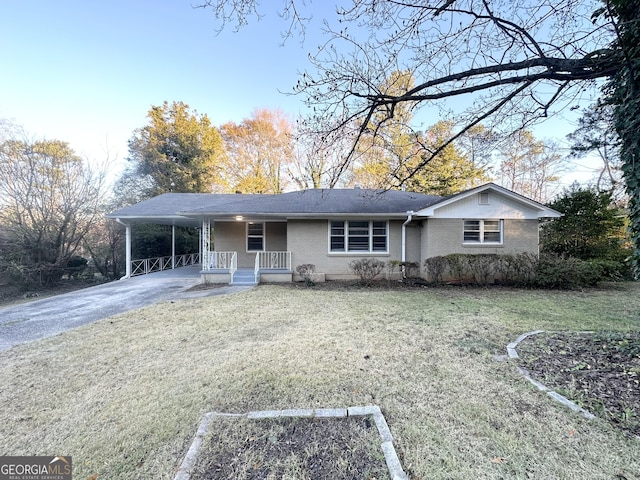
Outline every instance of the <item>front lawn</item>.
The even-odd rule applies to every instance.
[[[164,303],[107,319],[47,340],[17,347],[0,354],[0,452],[5,455],[73,455],[74,479],[98,474],[98,479],[172,479],[203,416],[208,411],[244,413],[252,410],[340,407],[379,404],[395,438],[394,442],[406,472],[414,479],[498,479],[503,478],[640,479],[640,442],[599,419],[589,421],[552,400],[523,379],[512,362],[496,362],[494,354],[505,354],[505,346],[523,332],[540,329],[550,331],[640,331],[640,284],[620,284],[605,289],[576,292],[449,288],[413,290],[327,290],[265,285],[241,294]]]

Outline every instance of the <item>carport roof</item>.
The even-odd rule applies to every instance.
[[[167,193],[110,213],[106,217],[132,221],[162,223],[181,225],[197,225],[202,217],[221,218],[232,218],[237,216],[274,218],[311,218],[341,216],[379,216],[404,218],[408,211],[416,211],[441,201],[443,197],[393,190],[357,189],[314,189],[278,194],[207,194]]]

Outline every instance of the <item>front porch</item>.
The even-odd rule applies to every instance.
[[[249,267],[238,267],[238,253],[234,251],[209,251],[202,254],[202,264],[201,277],[204,283],[239,285],[255,285],[261,282],[291,282],[293,278],[293,272],[291,266],[291,252],[285,251],[270,251],[256,252],[253,268]]]

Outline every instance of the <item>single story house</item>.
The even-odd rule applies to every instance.
[[[442,197],[395,190],[343,189],[314,189],[278,194],[204,194],[166,193],[106,215],[127,226],[127,275],[131,275],[130,241],[132,224],[138,222],[197,227],[201,234],[199,261],[203,280],[216,283],[250,282],[295,280],[295,267],[302,264],[314,264],[319,280],[354,278],[348,266],[352,260],[373,257],[384,261],[417,262],[421,266],[426,258],[454,253],[538,253],[540,219],[560,217],[561,213],[491,182],[449,197]]]

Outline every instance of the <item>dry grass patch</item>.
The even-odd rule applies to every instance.
[[[414,291],[372,291],[338,292],[265,286],[240,294],[160,304],[117,316],[41,342],[20,346],[0,354],[0,452],[17,455],[62,453],[74,456],[74,479],[98,474],[101,479],[172,479],[205,411],[244,413],[253,410],[339,407],[377,403],[383,410],[405,469],[413,478],[446,479],[552,478],[583,479],[640,478],[638,444],[598,419],[590,422],[555,403],[525,382],[510,363],[498,363],[492,358],[524,330],[640,330],[640,290],[635,283],[622,288],[577,292],[445,289]]]

